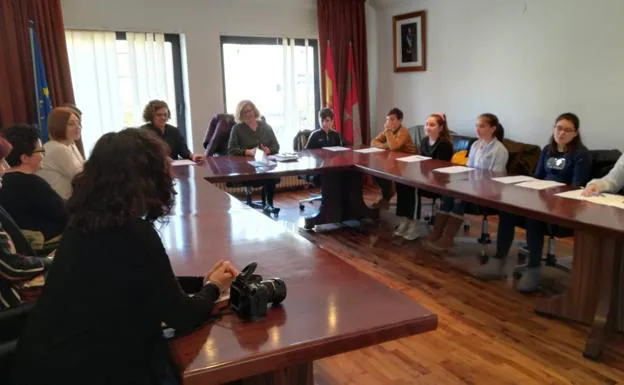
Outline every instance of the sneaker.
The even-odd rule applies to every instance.
[[[406,230],[404,231],[403,238],[409,241],[412,241],[417,239],[421,237],[422,235],[420,228],[419,223],[413,220],[409,220],[408,223]]]
[[[476,277],[483,280],[493,280],[500,279],[504,277],[504,261],[501,259],[489,257],[487,263],[476,268],[471,273]]]
[[[527,267],[522,273],[521,277],[517,283],[516,288],[517,291],[525,293],[528,293],[536,291],[539,285],[541,278],[541,267]]]
[[[394,236],[398,237],[402,237],[408,227],[409,221],[408,219],[404,217],[400,217],[400,221],[393,234]]]

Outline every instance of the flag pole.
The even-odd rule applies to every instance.
[[[33,70],[34,88],[35,94],[35,109],[37,113],[37,127],[41,129],[41,112],[39,107],[38,86],[39,82],[38,81],[38,77],[36,65],[35,50],[34,24],[34,20],[29,20],[28,25],[31,49],[31,54]]]

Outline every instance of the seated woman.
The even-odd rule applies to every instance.
[[[51,258],[40,258],[36,257],[28,242],[23,236],[18,227],[4,208],[0,204],[0,311],[34,300],[40,293],[41,288],[45,281],[44,275],[51,263]],[[11,145],[7,140],[0,136],[0,190],[2,186],[3,175],[7,167],[5,161],[6,156],[11,152]]]
[[[3,187],[0,191],[0,204],[6,209],[29,240],[33,248],[41,254],[47,253],[55,249],[67,224],[68,216],[64,201],[45,180],[35,174],[40,168],[45,152],[41,144],[39,130],[32,126],[18,125],[1,129],[0,133],[12,146],[12,150],[6,158],[6,161],[10,167],[6,172],[3,178]]]
[[[496,116],[490,113],[484,113],[478,117],[476,124],[476,131],[478,140],[473,143],[469,152],[468,167],[496,171],[505,171],[509,155],[507,150],[502,142],[504,135],[504,129]],[[443,253],[453,246],[455,237],[463,222],[465,203],[450,197],[443,197],[440,210],[436,214],[433,230],[424,243],[426,248],[435,253]]]
[[[425,132],[426,136],[422,139],[419,147],[420,155],[429,157],[440,160],[450,161],[453,155],[453,145],[447,123],[446,117],[444,113],[433,113],[427,119],[425,125]],[[419,228],[418,222],[414,220],[415,207],[416,205],[415,188],[398,183],[396,183],[397,199],[396,215],[400,218],[399,224],[394,233],[395,236],[402,237],[407,240],[414,240],[420,237],[425,233],[424,229]]]
[[[154,135],[138,129],[126,129],[119,132],[109,133],[99,138],[83,171],[74,180],[74,193],[68,202],[70,221],[58,250],[43,293],[35,305],[20,336],[13,368],[14,384],[80,384],[95,373],[99,373],[99,384],[176,384],[176,376],[171,372],[168,345],[162,335],[162,322],[179,331],[189,331],[207,320],[218,297],[238,273],[231,263],[220,261],[206,274],[203,288],[191,297],[182,291],[154,223],[165,218],[171,209],[175,195],[166,146]]]
[[[612,169],[605,177],[593,180],[588,184],[582,194],[586,196],[596,195],[604,192],[611,193],[617,193],[624,188],[624,155],[621,155]]]
[[[280,146],[270,125],[260,118],[260,112],[250,100],[243,100],[238,103],[236,110],[235,117],[236,122],[231,131],[228,146],[228,154],[230,155],[254,157],[257,149],[262,150],[266,156],[278,153]],[[249,182],[245,182],[245,184],[255,186],[262,186],[262,201],[265,205],[264,210],[267,213],[274,212],[274,200],[275,186],[279,183],[279,179],[272,179]]]
[[[72,191],[71,182],[75,175],[81,171],[84,163],[84,158],[78,149],[75,142],[81,137],[81,129],[80,118],[73,109],[66,107],[59,107],[52,110],[48,116],[47,123],[48,131],[50,139],[44,146],[46,156],[42,162],[41,169],[36,173],[41,177],[48,182],[53,189],[66,201],[71,195]]]
[[[144,107],[143,118],[146,123],[141,128],[152,132],[162,139],[168,144],[169,150],[169,156],[173,159],[187,159],[196,162],[201,162],[204,158],[202,155],[191,153],[185,139],[178,128],[168,124],[171,114],[167,103],[161,100],[152,100]]]
[[[583,145],[579,132],[580,124],[579,119],[574,113],[564,113],[556,119],[554,130],[548,145],[544,147],[535,171],[535,178],[569,184],[576,186],[583,186],[589,179],[591,164],[587,148]],[[499,218],[496,253],[486,264],[481,266],[474,271],[474,275],[483,279],[498,279],[504,277],[504,270],[505,260],[510,250],[514,238],[515,226],[525,224],[526,232],[529,255],[527,267],[516,286],[517,291],[530,292],[537,288],[541,277],[541,262],[544,238],[547,232],[547,225],[540,221],[525,218],[505,213],[500,213]]]
[[[371,143],[371,147],[373,147],[412,154],[416,153],[417,151],[409,131],[402,125],[403,119],[403,112],[397,108],[392,108],[386,116],[386,120],[384,126],[384,130],[375,137]],[[382,196],[380,200],[372,205],[373,207],[381,209],[388,209],[393,194],[393,183],[385,178],[374,177],[375,182],[380,186]]]

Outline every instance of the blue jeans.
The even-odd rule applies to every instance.
[[[516,226],[522,226],[526,228],[527,245],[529,250],[528,267],[537,267],[541,266],[541,261],[544,242],[544,237],[547,232],[547,224],[538,220],[529,219],[506,213],[501,212],[499,215],[499,225],[497,235],[497,250],[494,258],[503,259],[507,256],[513,242]]]
[[[456,200],[453,198],[445,196],[441,198],[441,204],[440,211],[448,213],[452,213],[459,216],[463,216],[465,211],[465,207],[466,205],[464,201]]]

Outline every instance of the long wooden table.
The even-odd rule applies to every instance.
[[[447,162],[431,160],[412,163],[400,162],[395,159],[406,154],[387,151],[373,154],[356,153],[352,151],[334,152],[323,150],[312,150],[303,153],[303,163],[279,164],[271,171],[257,170],[246,164],[245,157],[229,157],[209,159],[205,174],[207,180],[244,180],[249,176],[258,179],[283,175],[324,173],[324,182],[328,175],[335,175],[336,179],[330,179],[330,190],[342,188],[339,183],[341,173],[357,172],[379,177],[495,209],[575,229],[574,258],[569,288],[561,295],[539,301],[536,311],[540,314],[592,325],[583,355],[596,360],[601,356],[607,332],[612,329],[619,331],[624,331],[624,308],[622,304],[624,273],[622,237],[624,233],[624,210],[553,196],[572,187],[568,186],[538,191],[492,181],[491,178],[505,174],[479,170],[472,172],[468,180],[454,180],[445,175],[432,172],[437,168],[448,166]],[[359,203],[361,199],[360,186],[348,190],[349,198],[335,192],[325,194],[321,208],[346,205],[350,198]],[[233,174],[218,174],[228,164]],[[340,172],[333,172],[338,166]],[[221,165],[215,169],[214,164]]]
[[[189,335],[177,338],[171,343],[173,356],[183,374],[184,384],[313,384],[312,363],[316,359],[436,329],[438,317],[407,297],[388,288],[334,256],[322,250],[300,236],[287,231],[281,225],[241,203],[197,176],[201,168],[175,167],[177,203],[168,222],[160,231],[177,276],[201,276],[220,258],[228,259],[241,268],[254,260],[259,263],[257,272],[266,278],[277,277],[284,279],[287,285],[287,297],[282,307],[269,310],[267,317],[254,322],[244,322],[233,315],[227,315]]]

